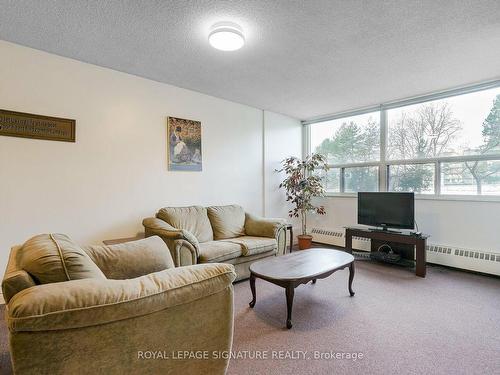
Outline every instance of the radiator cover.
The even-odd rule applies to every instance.
[[[500,253],[491,251],[487,251],[476,249],[464,248],[439,244],[428,243],[426,249],[427,262],[437,264],[500,276]],[[333,245],[341,247],[345,247],[345,237],[343,229],[332,230],[332,229],[313,228],[311,233],[315,242]],[[370,239],[357,237],[353,237],[353,249],[370,252]]]

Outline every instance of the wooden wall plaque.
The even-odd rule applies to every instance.
[[[76,121],[71,119],[59,118],[4,110],[0,110],[0,135],[26,138],[47,140],[71,142],[75,142],[75,127]]]

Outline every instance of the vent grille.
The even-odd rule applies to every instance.
[[[370,242],[370,239],[369,239],[362,237],[353,236],[353,240],[361,241],[366,242]]]
[[[459,248],[454,247],[456,248],[434,245],[428,245],[426,248],[427,251],[432,252],[456,256],[476,259],[490,261],[495,261],[500,262],[500,254],[498,254],[476,250]]]
[[[327,230],[317,228],[313,228],[312,230],[312,234],[316,234],[333,237],[340,238],[344,238],[344,232]],[[362,237],[358,237],[354,236],[353,239],[354,240],[366,242],[370,242],[370,239],[369,239]]]
[[[427,251],[445,254],[451,254],[452,252],[452,248],[450,247],[441,246],[433,245],[427,245],[426,248]]]
[[[315,228],[313,228],[312,231],[313,234],[317,234],[335,237],[344,237],[344,233],[339,231],[333,231]]]

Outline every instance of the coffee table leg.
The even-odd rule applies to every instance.
[[[294,288],[292,285],[288,285],[286,288],[287,311],[287,321],[286,325],[288,329],[292,328],[292,324],[291,319],[293,302],[294,294]]]
[[[355,293],[352,289],[352,284],[355,272],[354,263],[353,261],[349,266],[349,282],[348,287],[350,295],[350,296],[354,296],[355,294]]]
[[[255,305],[256,301],[255,278],[255,275],[252,273],[251,272],[250,279],[250,286],[252,294],[252,300],[249,304],[249,305],[252,309]]]

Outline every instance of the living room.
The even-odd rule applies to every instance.
[[[0,1],[0,269],[4,270],[0,303],[0,374],[172,373],[217,374],[498,373],[500,259],[500,4],[495,0],[389,1],[139,1]]]

